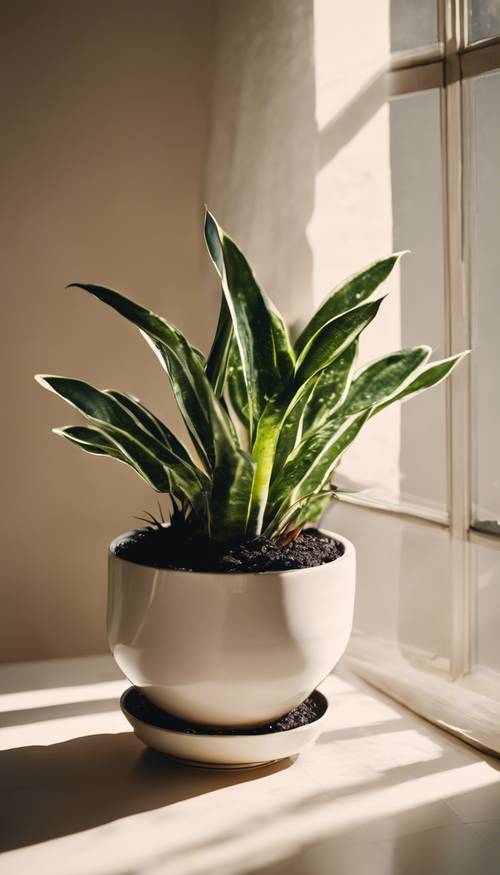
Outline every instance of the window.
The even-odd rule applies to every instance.
[[[436,0],[393,0],[390,4],[390,44],[392,53],[403,51],[416,51],[438,44],[439,40],[438,18],[436,4]]]
[[[497,0],[469,0],[468,19],[468,26],[469,42],[471,43],[492,38],[498,37],[500,33],[500,5]]]
[[[385,32],[378,5],[366,27],[372,34],[369,58],[351,44],[345,50],[346,87],[341,105],[332,81],[339,71],[325,53],[316,81],[328,82],[328,62],[331,66],[332,87],[318,91],[321,165],[310,232],[317,277],[340,277],[384,251],[411,248],[392,284],[391,302],[364,346],[364,360],[394,347],[429,341],[437,358],[472,347],[470,361],[455,373],[450,383],[373,420],[342,464],[340,475],[346,485],[362,488],[329,512],[326,523],[356,541],[359,566],[355,630],[350,651],[351,662],[363,676],[399,699],[478,744],[500,752],[500,647],[497,629],[500,612],[500,403],[498,384],[500,358],[500,5],[492,0],[390,0]],[[328,255],[321,255],[326,239],[317,232],[333,209],[339,213],[339,227]],[[323,33],[329,4],[317,2],[315,28]],[[332,135],[339,118],[352,124],[349,136]],[[392,59],[384,70],[384,54]]]

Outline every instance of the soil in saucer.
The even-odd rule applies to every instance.
[[[326,705],[324,697],[316,690],[299,706],[280,718],[272,722],[252,727],[217,727],[191,723],[179,719],[169,714],[150,702],[137,688],[133,687],[127,693],[124,704],[127,711],[135,717],[148,724],[160,728],[193,735],[239,736],[252,735],[261,735],[286,731],[315,722],[324,714]]]
[[[162,527],[137,529],[122,539],[114,548],[115,554],[119,557],[138,564],[158,568],[202,572],[242,573],[291,570],[319,566],[341,557],[344,552],[344,545],[314,528],[305,529],[294,541],[287,545],[281,545],[277,540],[259,536],[225,547],[220,547],[207,540],[175,526]]]

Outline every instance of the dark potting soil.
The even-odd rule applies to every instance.
[[[152,567],[200,572],[240,573],[290,570],[317,566],[330,562],[343,555],[345,546],[314,528],[305,529],[293,542],[283,546],[276,540],[258,536],[229,547],[219,547],[204,538],[196,537],[174,526],[138,529],[122,539],[113,549],[117,556],[135,563]]]
[[[151,703],[137,688],[133,687],[127,692],[124,704],[127,711],[134,716],[146,723],[161,728],[189,734],[219,735],[259,735],[286,731],[315,722],[324,714],[326,707],[326,702],[324,698],[318,691],[314,691],[303,703],[282,717],[275,721],[257,726],[240,728],[207,726],[183,721],[169,714]]]

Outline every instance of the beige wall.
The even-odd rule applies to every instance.
[[[166,378],[138,332],[96,301],[75,290],[65,292],[67,282],[93,280],[125,290],[169,317],[203,347],[215,316],[206,304],[210,270],[201,245],[202,166],[208,111],[211,20],[211,3],[192,0],[43,0],[3,0],[1,8],[2,176],[1,270],[4,312],[2,322],[3,389],[2,516],[2,608],[0,616],[0,660],[69,656],[105,650],[106,546],[114,535],[134,526],[133,515],[154,507],[154,496],[132,472],[110,461],[88,457],[50,433],[51,427],[79,420],[63,402],[45,392],[32,381],[36,371],[79,376],[98,385],[131,391],[171,421],[175,418]]]

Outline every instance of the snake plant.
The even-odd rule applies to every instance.
[[[191,452],[156,415],[147,409],[134,397],[119,391],[98,389],[81,380],[51,375],[37,375],[36,379],[79,411],[90,424],[57,428],[53,431],[92,454],[110,457],[131,466],[156,492],[170,495],[176,519],[217,544],[228,544],[261,534],[289,541],[306,523],[314,521],[335,493],[331,480],[342,456],[368,420],[390,404],[407,399],[443,381],[465,353],[429,363],[430,347],[416,346],[392,352],[356,370],[359,336],[377,315],[384,297],[373,298],[380,284],[390,275],[402,252],[372,263],[330,292],[293,345],[282,317],[258,284],[244,254],[207,211],[205,222],[205,240],[222,288],[220,312],[213,345],[207,358],[171,323],[117,292],[95,284],[75,283],[67,288],[81,288],[118,312],[139,329],[165,369],[193,445]]]

